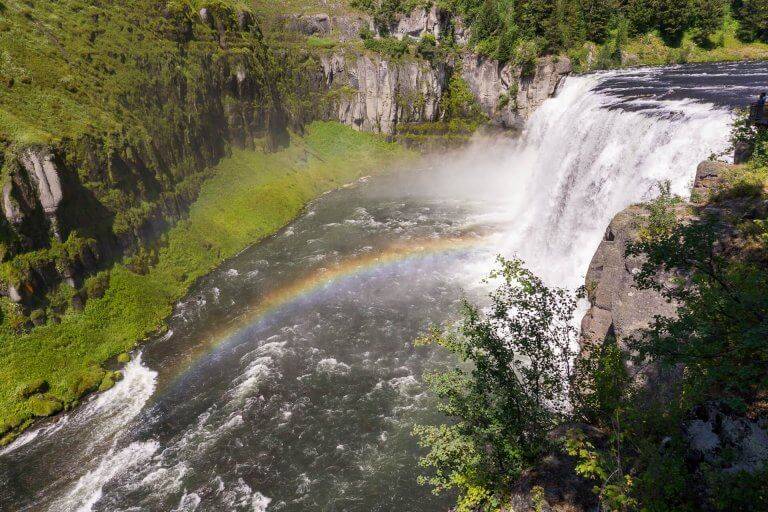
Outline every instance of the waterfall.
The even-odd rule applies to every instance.
[[[509,208],[510,227],[500,242],[502,254],[518,254],[538,273],[553,283],[573,287],[581,285],[590,261],[612,217],[629,205],[651,199],[657,194],[659,182],[669,182],[673,193],[685,197],[689,196],[698,163],[715,153],[722,153],[728,146],[729,125],[732,118],[731,111],[692,100],[669,101],[646,97],[623,99],[601,86],[612,73],[568,78],[558,96],[544,104],[531,118],[521,138],[508,145],[492,164],[505,182],[501,187]],[[468,161],[476,162],[479,153],[488,151],[488,146],[471,149]]]

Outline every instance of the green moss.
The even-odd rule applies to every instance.
[[[335,40],[328,38],[323,38],[315,36],[311,36],[307,38],[306,43],[308,47],[313,48],[322,48],[326,49],[333,48],[338,44]]]
[[[105,381],[102,363],[129,350],[150,333],[155,332],[172,311],[173,305],[195,280],[250,244],[272,234],[298,214],[307,202],[327,190],[337,187],[366,173],[385,167],[390,160],[410,155],[399,147],[371,134],[361,133],[334,123],[316,123],[309,126],[304,137],[294,139],[289,147],[276,153],[236,150],[217,167],[212,178],[205,183],[186,220],[180,222],[168,232],[158,253],[157,263],[142,276],[118,264],[110,271],[109,286],[102,298],[89,301],[81,314],[71,312],[63,317],[61,324],[44,326],[23,335],[0,331],[0,422],[13,418],[28,418],[36,414],[28,401],[19,399],[15,392],[19,382],[44,378],[50,385],[49,395],[65,405],[73,404],[81,395],[99,388]]]
[[[117,360],[120,363],[124,363],[122,364],[128,363],[131,359],[130,355],[127,353],[122,353],[118,355]]]
[[[111,373],[105,375],[100,384],[98,388],[98,392],[103,392],[108,390],[115,386],[115,382]]]
[[[48,388],[48,383],[43,379],[36,379],[34,380],[23,384],[16,390],[16,395],[18,398],[25,399],[35,394],[47,392]]]
[[[32,396],[27,400],[26,404],[31,414],[37,417],[47,417],[57,413],[64,409],[61,401],[46,395],[38,394]]]

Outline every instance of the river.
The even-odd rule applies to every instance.
[[[362,180],[315,200],[298,219],[271,238],[244,251],[198,283],[185,300],[177,304],[166,334],[145,344],[125,369],[125,379],[111,390],[91,398],[78,409],[31,430],[0,453],[0,510],[58,511],[447,511],[452,496],[435,496],[416,483],[418,448],[409,433],[414,423],[440,420],[420,380],[424,371],[450,363],[443,351],[413,346],[412,341],[429,326],[454,320],[462,299],[481,300],[486,290],[480,280],[492,269],[495,254],[518,255],[550,283],[574,288],[582,283],[587,266],[612,216],[632,203],[655,196],[660,181],[669,181],[674,192],[688,196],[698,161],[725,150],[733,108],[743,106],[768,80],[768,63],[697,65],[603,73],[568,78],[556,97],[537,110],[520,139],[480,138],[464,150],[428,159],[423,167]]]

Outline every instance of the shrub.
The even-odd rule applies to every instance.
[[[538,53],[538,48],[535,41],[529,40],[520,42],[520,43],[517,47],[514,60],[515,64],[520,68],[522,76],[533,76],[536,70]]]
[[[438,54],[437,42],[435,38],[432,34],[425,34],[419,42],[416,47],[416,54],[420,56],[426,60],[431,62],[435,59]]]
[[[399,40],[395,38],[387,37],[386,38],[376,39],[368,39],[364,40],[364,45],[366,49],[394,58],[399,58],[408,53],[408,43],[403,40]]]

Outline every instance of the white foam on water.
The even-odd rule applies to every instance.
[[[97,467],[79,478],[75,485],[58,501],[49,508],[49,512],[90,512],[102,496],[103,487],[120,473],[129,471],[136,466],[145,462],[158,450],[159,444],[153,440],[144,442],[135,442],[120,450],[111,449]]]
[[[319,361],[316,366],[317,372],[332,375],[345,375],[350,374],[351,368],[348,364],[338,361],[334,358],[324,358]]]
[[[193,512],[197,509],[201,502],[201,499],[199,495],[195,493],[191,493],[189,494],[185,493],[182,497],[177,508],[176,508],[171,512]]]
[[[124,378],[111,389],[99,394],[72,418],[80,425],[90,422],[88,426],[92,436],[101,437],[111,434],[123,428],[127,423],[138,415],[154,392],[156,387],[157,372],[143,365],[142,360],[142,354],[138,353],[123,369]]]

